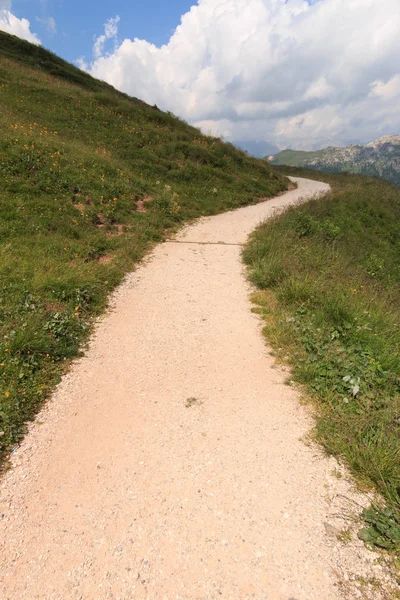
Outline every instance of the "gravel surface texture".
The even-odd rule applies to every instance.
[[[385,583],[388,576],[378,557],[355,539],[347,545],[338,541],[338,534],[353,523],[353,517],[370,499],[357,493],[342,467],[304,439],[312,426],[310,411],[299,403],[299,393],[284,384],[287,372],[275,366],[261,334],[262,322],[251,311],[249,291],[241,261],[241,246],[253,228],[275,211],[329,189],[326,184],[297,178],[298,188],[270,201],[199,221],[181,231],[175,239],[158,246],[137,271],[129,275],[111,298],[110,310],[98,324],[86,355],[75,362],[12,456],[12,467],[0,482],[0,600],[217,600],[337,600],[341,598],[383,598],[381,588],[361,581],[373,575]]]

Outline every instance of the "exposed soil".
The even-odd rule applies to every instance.
[[[355,539],[348,544],[338,541],[343,528],[353,527],[352,518],[369,499],[355,492],[344,470],[304,439],[312,426],[310,411],[299,403],[299,393],[284,383],[287,373],[275,366],[262,337],[260,319],[252,313],[239,247],[258,223],[278,209],[328,189],[326,184],[298,179],[299,188],[267,202],[199,221],[181,232],[175,240],[158,246],[147,261],[113,294],[112,309],[98,325],[85,357],[76,362],[34,424],[22,445],[12,455],[13,466],[0,483],[0,599],[5,600],[131,600],[135,599],[316,600],[383,598],[382,588],[367,584],[370,577],[386,582],[385,567],[377,563],[377,556]]]
[[[144,198],[140,199],[135,202],[136,210],[138,212],[143,212],[141,213],[147,212],[146,204],[153,201],[154,199],[153,197],[149,196],[145,196]]]

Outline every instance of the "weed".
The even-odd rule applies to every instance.
[[[351,530],[349,529],[343,529],[337,535],[337,539],[344,544],[346,544],[350,543],[352,539],[351,534]]]
[[[335,468],[331,473],[331,475],[337,478],[337,479],[341,479],[343,476],[342,472]]]
[[[363,518],[369,526],[363,529],[359,533],[359,538],[371,546],[377,546],[381,548],[393,550],[400,550],[400,522],[395,512],[388,508],[378,508],[373,506],[368,509],[364,510],[362,514]]]

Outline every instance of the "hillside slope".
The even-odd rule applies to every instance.
[[[318,151],[297,151],[288,149],[268,158],[273,165],[282,165],[304,167],[327,172],[346,172],[380,177],[400,186],[400,136],[384,136],[366,145],[353,145],[342,148],[329,147]]]
[[[75,356],[90,327],[91,319],[104,308],[108,293],[153,243],[163,238],[165,231],[190,218],[219,212],[254,202],[261,197],[272,196],[287,187],[287,179],[271,171],[269,164],[254,159],[218,139],[206,136],[175,117],[127,96],[96,80],[41,48],[0,32],[0,181],[0,457],[20,439],[27,419],[31,418],[63,371],[66,360]]]

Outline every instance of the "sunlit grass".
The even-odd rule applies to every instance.
[[[201,135],[199,131],[173,116],[117,92],[42,49],[0,32],[0,178],[0,459],[22,437],[27,419],[32,418],[70,360],[78,354],[81,344],[87,337],[93,317],[105,308],[108,294],[153,244],[163,239],[166,231],[189,219],[241,206],[275,194],[286,187],[287,181],[262,161],[253,159],[218,139]],[[136,210],[145,198],[146,213]]]
[[[334,191],[323,198],[292,209],[257,229],[243,255],[252,281],[261,291],[255,297],[266,319],[265,335],[280,359],[288,361],[292,368],[294,381],[304,385],[308,395],[315,400],[317,409],[316,435],[328,451],[345,459],[359,479],[376,487],[399,517],[400,511],[400,303],[400,191],[392,185],[379,180],[355,176],[331,175],[294,169],[283,169],[279,171],[330,182]]]

